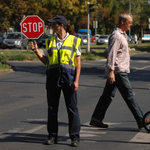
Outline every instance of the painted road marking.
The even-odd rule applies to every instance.
[[[131,68],[133,69],[137,69],[132,72],[135,72],[139,70],[143,70],[150,67],[150,65],[140,68],[134,67]]]
[[[42,125],[38,126],[30,130],[27,130],[21,133],[27,134],[30,134],[35,132],[47,126],[45,125]]]
[[[94,127],[89,125],[89,122],[88,122],[86,123],[81,126],[80,135],[81,139],[85,139],[82,141],[87,142],[96,142],[96,141],[88,139],[89,138],[98,136],[96,137],[103,137],[101,136],[107,133],[106,131],[102,131],[106,129],[104,128]],[[107,122],[107,124],[109,124],[111,126],[115,125],[119,125],[122,123],[113,123]],[[67,136],[69,136],[69,134],[64,135]],[[70,139],[66,140],[69,141],[70,141]]]
[[[23,128],[17,128],[10,130],[6,132],[1,132],[0,135],[0,139],[6,139],[4,138],[15,136],[16,133],[20,133],[21,134],[16,136],[23,137],[27,135],[35,132],[47,126],[48,125],[41,125],[36,127],[35,127],[32,129],[24,131],[23,130],[22,132]],[[28,124],[29,121],[47,121],[47,119],[27,119],[26,125],[27,124]],[[25,124],[24,122],[23,124]]]
[[[17,133],[22,129],[20,128],[16,128],[12,130],[7,131],[9,132],[3,132],[5,133],[1,132],[0,135],[0,139],[4,139],[12,135],[12,133],[15,134],[13,133]]]
[[[80,134],[81,139],[84,139],[85,142],[94,142],[96,141],[92,141],[89,139],[88,138],[94,137],[98,136],[96,137],[100,137],[108,132],[102,130],[106,129],[104,128],[94,127],[89,125],[89,122],[86,123],[82,124]],[[22,137],[25,137],[27,135],[35,132],[42,129],[42,128],[46,128],[46,125],[40,125],[38,126],[37,126],[33,128],[28,130],[22,131],[20,131],[24,129],[20,128],[16,128],[12,130],[7,131],[9,132],[0,133],[0,139],[4,139],[8,137],[11,137],[17,135],[14,133],[20,133],[20,134],[16,136]],[[27,123],[29,121],[33,122],[31,121],[46,121],[46,119],[27,119]],[[107,123],[111,126],[117,125],[119,125],[122,123],[110,123],[109,122]],[[69,137],[69,136],[68,132],[65,136]],[[69,139],[68,141],[70,141]]]
[[[93,127],[89,125],[89,122],[88,122],[84,124],[85,125],[81,127],[80,136],[82,138],[86,138],[91,137],[100,136],[104,134],[106,134],[106,132],[100,131],[98,131],[96,132],[97,129],[101,129],[102,128]]]
[[[134,60],[129,60],[133,62],[145,63],[149,63],[150,61],[148,60],[136,60],[138,61]]]
[[[136,134],[129,142],[140,143],[150,143],[150,134],[146,133],[148,132],[143,133],[145,132],[140,132]]]
[[[14,129],[4,133],[0,133],[0,139],[4,139],[11,136],[15,136],[15,133],[19,133],[21,134],[16,136],[22,137],[27,136],[25,135],[33,133],[45,127],[47,126],[45,125],[41,125],[39,126],[38,126],[32,129],[21,132],[20,133],[21,129],[22,128],[18,129]]]

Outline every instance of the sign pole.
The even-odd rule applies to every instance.
[[[129,14],[131,14],[131,3],[135,0],[131,0],[129,3]],[[129,37],[131,34],[131,27],[129,31]]]
[[[88,11],[88,15],[87,18],[88,16],[87,27],[88,31],[87,36],[87,46],[86,53],[90,52],[90,41],[89,28],[89,23],[90,17],[90,13]],[[91,2],[87,2],[87,5],[91,4],[89,3]]]
[[[96,43],[96,39],[97,29],[97,11],[95,14],[95,41]]]
[[[95,17],[95,43],[96,41],[96,37],[98,25],[97,18],[97,12],[96,10]],[[96,5],[97,7],[97,2]]]

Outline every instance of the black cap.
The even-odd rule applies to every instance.
[[[48,19],[47,22],[51,23],[56,22],[60,23],[66,26],[68,25],[67,19],[63,16],[59,15],[56,15],[53,19]]]

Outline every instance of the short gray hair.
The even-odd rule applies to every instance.
[[[122,13],[124,14],[120,14],[118,20],[118,24],[120,25],[122,20],[126,20],[125,21],[128,19],[128,15],[129,16],[133,18],[133,16],[131,14],[127,13]]]

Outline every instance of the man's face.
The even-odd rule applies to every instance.
[[[128,19],[124,21],[123,20],[124,31],[126,31],[130,30],[130,29],[132,25],[133,20],[131,16],[128,16]]]

